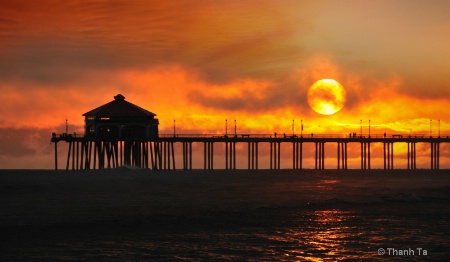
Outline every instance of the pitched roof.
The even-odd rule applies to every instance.
[[[83,114],[83,116],[155,116],[157,115],[125,100],[125,96],[119,94],[114,96],[114,100],[110,102],[92,110]]]

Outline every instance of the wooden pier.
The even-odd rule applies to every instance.
[[[214,170],[214,144],[223,143],[225,147],[225,169],[236,169],[236,144],[241,143],[247,143],[247,154],[248,170],[259,170],[259,145],[264,143],[269,145],[270,151],[270,169],[280,169],[281,155],[281,147],[292,146],[292,169],[303,169],[304,144],[313,144],[315,149],[314,156],[314,169],[325,169],[325,143],[333,143],[337,145],[336,169],[348,169],[348,144],[360,144],[360,157],[361,161],[360,170],[371,169],[371,143],[383,143],[383,166],[385,170],[394,169],[394,143],[407,143],[407,164],[406,169],[416,169],[416,147],[417,143],[430,143],[430,169],[440,169],[440,143],[450,143],[450,136],[433,137],[420,135],[409,136],[395,135],[374,135],[370,137],[361,136],[321,135],[293,136],[259,135],[234,135],[230,136],[224,135],[161,135],[157,138],[147,139],[99,139],[63,134],[59,135],[53,134],[51,140],[55,148],[55,169],[58,169],[58,143],[62,141],[68,143],[66,170],[98,169],[111,168],[127,165],[156,170],[176,170],[175,144],[182,143],[182,170],[191,170],[193,161],[193,143],[203,143],[203,169]]]

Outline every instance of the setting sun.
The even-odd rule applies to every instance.
[[[321,79],[314,83],[309,89],[307,97],[309,106],[316,112],[323,115],[331,115],[337,112],[342,109],[345,104],[346,100],[346,94],[345,90],[341,84],[336,81],[332,79]]]

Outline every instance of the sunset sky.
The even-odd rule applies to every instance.
[[[443,134],[450,134],[450,1],[427,0],[329,1],[245,1],[93,1],[8,0],[0,2],[0,89],[2,101],[0,105],[0,168],[53,168],[53,148],[50,144],[51,132],[65,132],[65,119],[69,121],[69,132],[83,133],[84,120],[82,114],[110,101],[120,92],[129,101],[157,114],[160,121],[160,133],[172,133],[174,119],[178,133],[225,133],[225,118],[231,133],[236,119],[238,133],[291,133],[294,118],[296,134],[300,132],[300,123],[303,119],[304,133],[346,134],[360,131],[360,120],[363,119],[363,132],[368,133],[367,121],[371,120],[371,133],[430,134],[430,122],[432,135]],[[322,78],[336,79],[346,90],[347,101],[343,109],[332,115],[321,115],[312,110],[307,103],[307,91],[313,83]],[[443,144],[441,148],[441,168],[449,162],[450,146]],[[420,152],[425,156],[429,156],[429,146],[424,145]],[[429,167],[429,157],[423,157],[423,167]],[[407,150],[399,145],[399,155]]]

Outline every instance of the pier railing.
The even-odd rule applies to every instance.
[[[219,134],[160,134],[159,137],[162,138],[174,138],[172,137],[181,138],[225,138],[223,137],[233,138],[237,137],[238,138],[391,138],[395,139],[402,138],[450,138],[450,134],[433,135],[425,134],[399,134],[395,133],[387,134],[355,134],[351,133],[347,134],[305,134],[290,134],[286,133],[280,134],[256,134],[250,133],[228,134]]]
[[[279,133],[267,134],[249,133],[227,134],[213,133],[191,134],[159,134],[158,138],[321,138],[325,139],[330,138],[360,138],[369,139],[367,138],[378,139],[382,138],[385,139],[413,138],[420,138],[424,139],[431,138],[450,138],[450,134],[431,135],[429,134],[404,134],[394,133],[386,134],[388,133],[380,134],[358,134],[354,133],[340,134],[319,134],[309,133],[297,134]],[[58,138],[59,140],[63,140],[77,138],[84,138],[84,133],[75,133],[71,134],[61,133],[53,133],[51,138]]]

